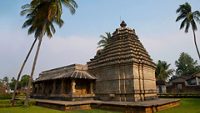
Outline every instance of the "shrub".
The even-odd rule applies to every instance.
[[[0,94],[0,99],[2,100],[7,99],[11,99],[12,98],[12,94]]]

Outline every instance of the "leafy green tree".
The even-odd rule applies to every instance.
[[[23,75],[20,81],[20,86],[23,87],[27,87],[28,85],[29,77],[31,76],[27,75]]]
[[[156,65],[156,69],[155,73],[156,77],[157,80],[161,80],[166,81],[169,76],[173,74],[174,70],[172,69],[170,69],[170,64],[166,64],[168,63],[166,61],[162,61],[160,59]]]
[[[9,83],[9,79],[6,75],[3,79],[3,83],[4,81],[7,85]]]
[[[4,84],[6,87],[6,89],[9,89],[9,79],[6,75],[3,79]]]
[[[100,35],[101,40],[98,42],[98,47],[103,47],[104,48],[108,43],[108,41],[112,36],[110,32],[106,32],[106,36],[102,35]]]
[[[1,78],[0,81],[0,94],[3,94],[5,92],[1,90],[2,88],[3,90],[4,85],[3,84],[3,80]]]
[[[194,60],[189,54],[182,52],[178,60],[176,61],[175,62],[176,67],[177,67],[176,71],[176,75],[180,76],[193,74],[194,73],[200,71],[200,67],[197,63],[197,60]]]
[[[7,89],[9,89],[9,79],[6,75],[3,79],[3,82]]]
[[[181,29],[185,27],[185,33],[187,33],[191,25],[192,29],[192,30],[194,38],[194,42],[196,49],[199,59],[200,61],[200,55],[196,39],[195,31],[197,30],[196,20],[198,22],[200,22],[200,12],[198,11],[196,11],[192,12],[192,9],[190,4],[186,2],[185,4],[180,5],[178,9],[175,11],[180,14],[178,16],[176,20],[176,21],[183,20],[181,23],[180,28]]]
[[[10,89],[13,90],[15,89],[16,79],[13,77],[12,76],[11,82],[9,84]],[[19,86],[18,85],[18,87],[19,87]]]
[[[28,103],[30,94],[30,88],[33,76],[35,69],[36,64],[39,53],[40,48],[42,41],[42,39],[45,34],[49,37],[51,38],[55,32],[54,24],[56,24],[60,27],[62,26],[64,22],[63,21],[61,18],[61,13],[62,9],[61,1],[62,3],[66,3],[65,5],[70,8],[70,10],[73,14],[73,9],[72,11],[70,7],[77,8],[72,5],[75,2],[72,0],[59,0],[59,2],[56,0],[47,1],[41,0],[37,0],[33,2],[32,2],[26,6],[25,6],[23,11],[22,14],[26,14],[27,20],[24,22],[23,27],[24,28],[29,27],[28,32],[28,34],[32,34],[33,33],[35,34],[35,38],[39,40],[33,63],[31,74],[29,79],[26,97],[24,105],[28,107]]]
[[[4,80],[0,79],[0,87],[4,86],[3,85],[3,81]]]

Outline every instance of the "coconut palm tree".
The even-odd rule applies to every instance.
[[[177,16],[176,22],[180,20],[184,20],[181,22],[180,29],[183,29],[185,26],[185,32],[187,33],[191,25],[192,29],[192,30],[194,38],[194,42],[196,49],[196,50],[200,61],[200,55],[198,47],[196,40],[196,37],[195,32],[197,29],[196,21],[199,22],[200,22],[200,12],[198,11],[196,11],[192,12],[192,9],[190,4],[186,2],[185,4],[180,5],[178,9],[177,8],[176,13],[179,13],[178,18]]]
[[[166,80],[169,76],[173,74],[174,70],[173,69],[169,69],[170,66],[171,65],[166,63],[168,62],[162,61],[159,60],[157,64],[156,71],[155,72],[156,78],[157,80],[161,80],[166,81]]]
[[[14,91],[12,96],[12,100],[11,101],[13,107],[15,102],[15,100],[14,102],[16,95],[16,93],[19,82],[20,77],[26,63],[29,57],[31,52],[32,52],[34,46],[37,40],[37,38],[35,38],[33,43],[32,44],[30,49],[24,61],[23,62],[23,63],[17,76],[17,79],[15,84]]]
[[[42,41],[42,39],[45,34],[50,38],[52,37],[55,32],[54,24],[56,24],[60,27],[64,24],[63,20],[61,19],[62,9],[61,3],[57,2],[59,1],[66,4],[63,5],[65,5],[69,7],[72,14],[75,12],[75,8],[77,8],[77,6],[70,5],[76,1],[70,0],[50,0],[52,1],[46,0],[34,0],[36,1],[32,1],[31,4],[28,4],[24,6],[24,10],[21,11],[23,11],[22,14],[26,14],[27,20],[24,22],[23,27],[24,28],[29,27],[28,32],[28,34],[32,34],[33,33],[35,34],[35,38],[39,41],[33,63],[31,74],[29,79],[26,97],[24,105],[28,107],[28,103],[30,94],[30,88],[32,81],[33,76],[37,60],[39,53],[40,48]],[[69,5],[67,5],[68,2]],[[72,7],[74,8],[71,8]]]
[[[98,47],[100,47],[104,48],[108,43],[108,41],[112,36],[110,32],[106,32],[106,36],[102,35],[100,35],[101,40],[98,42]]]
[[[27,55],[24,60],[22,64],[19,72],[17,76],[17,81],[16,79],[14,91],[12,96],[12,100],[11,101],[13,107],[15,103],[16,92],[18,87],[20,77],[22,72],[29,57],[34,47],[37,40],[37,38],[35,38],[32,44],[30,49],[29,50]],[[22,8],[23,10],[21,12],[21,16],[23,16],[31,12],[32,12],[39,2],[39,0],[34,0],[29,4],[23,5]]]

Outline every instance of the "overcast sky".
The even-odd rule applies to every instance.
[[[115,29],[118,28],[121,20],[125,20],[127,26],[136,30],[136,33],[153,60],[157,63],[157,60],[164,60],[171,64],[174,68],[174,61],[177,60],[181,52],[188,52],[194,59],[198,59],[193,41],[193,36],[190,31],[186,34],[178,29],[180,24],[175,22],[177,15],[175,11],[179,6],[187,1],[191,4],[194,10],[200,10],[200,0],[75,0],[79,6],[75,15],[70,15],[68,9],[64,8],[63,18],[65,22],[64,26],[61,29],[57,28],[57,32],[52,39],[44,38],[38,60],[34,78],[38,77],[38,74],[42,71],[75,63],[85,64],[90,59],[94,57],[97,49],[97,43],[100,39],[99,36],[108,32],[114,32]],[[7,76],[11,77],[16,76],[25,57],[34,39],[33,35],[27,35],[27,29],[22,29],[21,27],[26,18],[19,15],[22,5],[27,3],[32,0],[3,0],[0,5],[0,78]],[[34,51],[31,56],[22,74],[30,74],[33,59]],[[200,45],[200,30],[197,31],[198,44]]]

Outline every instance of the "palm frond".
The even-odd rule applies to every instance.
[[[194,20],[196,20],[199,24],[200,22],[200,12],[198,11],[194,11],[192,15],[193,15]]]
[[[42,30],[44,30],[40,27],[38,27],[35,31],[35,37],[42,38],[43,35],[44,37]]]
[[[100,39],[101,38],[105,40],[107,39],[107,37],[103,35],[100,35]]]
[[[73,0],[61,0],[65,7],[66,5],[67,9],[68,7],[72,15],[73,14],[74,14],[76,10],[77,7],[78,9],[78,7],[77,3]]]
[[[29,4],[24,4],[26,5],[22,5],[21,9],[28,9],[32,6]]]
[[[25,9],[21,11],[20,14],[22,16],[23,16],[32,11],[32,9]]]
[[[112,36],[110,32],[106,32],[106,36],[102,35],[100,35],[101,40],[97,43],[98,45],[98,47],[103,47],[103,48],[108,45],[109,41],[109,40]]]
[[[186,16],[186,14],[181,14],[177,17],[176,22],[180,20],[185,18]]]
[[[190,23],[188,21],[186,24],[185,31],[187,34],[190,26]]]
[[[53,22],[57,24],[60,28],[63,26],[64,22],[61,18],[59,19],[55,19]]]
[[[26,20],[22,26],[22,28],[25,28],[31,25],[33,20],[34,19],[30,19]]]
[[[187,18],[186,18],[181,22],[180,29],[182,29],[187,23]]]
[[[192,28],[195,32],[197,30],[197,26],[194,20],[192,20],[191,23]]]
[[[33,33],[34,33],[36,28],[32,26],[28,29],[28,33],[29,35]]]
[[[53,36],[51,32],[50,28],[47,24],[46,29],[47,30],[45,30],[47,34],[48,37],[51,38]]]
[[[49,25],[51,32],[52,30],[53,35],[56,31],[53,24],[51,23],[50,22],[50,27]]]

